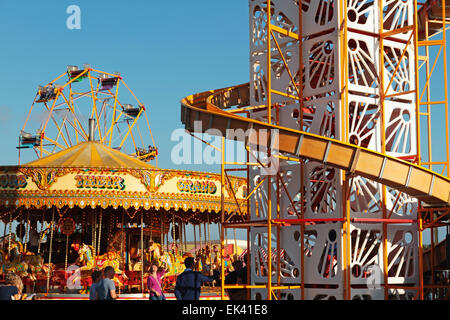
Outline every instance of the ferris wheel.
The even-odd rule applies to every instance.
[[[37,92],[19,136],[19,163],[20,161],[20,149],[34,149],[38,159],[89,140],[95,140],[105,145],[146,162],[157,159],[158,151],[150,127],[146,108],[139,100],[128,86],[119,72],[110,73],[93,69],[90,65],[84,65],[82,69],[75,66],[68,66],[65,72],[44,86],[39,86]]]

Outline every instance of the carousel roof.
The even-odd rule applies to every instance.
[[[131,206],[137,210],[126,213],[133,216],[140,207],[147,211],[153,208],[157,210],[188,212],[192,221],[206,219],[205,212],[221,213],[221,174],[158,168],[95,141],[88,141],[40,159],[20,166],[0,166],[0,219],[2,210],[6,213],[11,207],[36,208],[35,209],[55,207],[59,209],[66,207],[70,209],[77,207],[83,209],[88,206],[93,209],[98,207],[116,209],[121,208],[128,210]],[[230,182],[224,187],[224,209],[226,213],[238,212],[238,217],[247,213],[247,184],[245,178],[230,176]]]
[[[66,167],[64,168],[77,167],[106,168],[154,169],[156,167],[111,148],[97,141],[87,141],[43,158],[30,162],[24,165],[28,167]]]

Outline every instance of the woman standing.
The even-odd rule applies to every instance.
[[[11,272],[6,275],[5,281],[5,285],[4,286],[0,286],[0,300],[20,300],[21,298],[23,288],[23,284],[21,278],[16,274]]]
[[[154,263],[153,262],[150,268],[150,274],[148,277],[147,281],[147,285],[150,297],[150,300],[165,300],[165,297],[163,293],[162,286],[162,279],[161,281],[162,276],[166,273],[166,269],[158,271],[159,269],[158,265]]]

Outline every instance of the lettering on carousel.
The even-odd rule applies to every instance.
[[[1,175],[0,178],[0,188],[10,188],[14,189],[25,188],[27,185],[26,176],[22,175]]]
[[[217,190],[217,188],[214,182],[210,181],[198,181],[192,182],[194,181],[183,179],[181,179],[177,181],[177,187],[179,191],[183,192],[196,193],[200,193],[215,194]]]
[[[105,176],[83,175],[78,175],[73,178],[76,180],[76,188],[87,188],[110,189],[114,189],[123,190],[125,187],[124,178],[117,176]]]

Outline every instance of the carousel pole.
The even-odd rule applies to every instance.
[[[120,257],[122,265],[121,268],[123,273],[125,273],[125,261],[123,249],[123,245],[126,240],[126,239],[124,236],[124,211],[122,211],[121,225],[120,242]],[[121,287],[119,284],[119,295],[120,293]]]
[[[162,216],[161,214],[160,221],[160,243],[162,248],[164,248],[164,227],[162,217]]]
[[[125,240],[124,239],[123,231],[124,221],[124,213],[122,210],[121,226],[120,243],[120,255],[122,264],[122,268],[125,269],[125,264],[123,250],[123,244]]]
[[[184,251],[187,252],[187,242],[186,229],[186,225],[183,221],[183,228],[184,244]]]
[[[10,257],[11,245],[12,228],[12,212],[10,211],[9,227],[8,242],[8,257]]]
[[[102,211],[100,211],[99,224],[98,238],[98,242],[96,241],[97,248],[96,251],[97,255],[99,255],[101,250],[101,238],[102,222]]]
[[[206,246],[207,246],[209,242],[208,240],[208,236],[207,232],[206,223],[203,224],[204,230],[205,250],[205,254],[206,252]]]
[[[166,235],[165,233],[165,239],[166,251],[169,252],[169,243],[168,236],[170,232],[170,221],[169,223],[169,229],[167,233]],[[165,225],[164,228],[165,230]]]
[[[208,229],[208,238],[209,242],[210,252],[211,254],[212,244],[211,235],[210,230],[211,232],[210,227],[210,217],[209,213],[207,213]]]
[[[95,266],[96,252],[96,223],[95,210],[92,210],[92,219],[91,223],[92,223],[91,229],[92,233],[92,240],[93,254],[94,264]]]
[[[221,242],[221,225],[220,220],[217,224],[218,228],[218,232],[220,244]],[[219,252],[220,251],[218,251],[215,256],[217,261],[218,263],[219,261],[219,257],[218,259]]]
[[[183,236],[184,236],[182,220],[180,218],[179,224],[177,229],[179,230],[179,238],[180,248],[180,252],[183,251]]]
[[[47,283],[46,290],[47,294],[49,293],[50,279],[51,264],[52,252],[53,235],[54,231],[54,217],[55,209],[53,206],[52,215],[52,219],[50,228],[50,235],[49,254],[49,258],[47,276]]]
[[[194,223],[193,225],[193,229],[194,239],[194,255],[196,258],[197,248],[196,232],[196,227]]]
[[[24,252],[27,252],[27,246],[29,239],[30,225],[29,210],[27,213],[27,228],[25,236],[25,239]]]
[[[234,250],[233,250],[235,258],[238,258],[237,257],[238,253],[237,244],[236,229],[237,228],[233,228],[234,232]],[[235,259],[236,262],[237,259]]]
[[[143,231],[143,217],[144,213],[142,209],[141,211],[141,233],[140,237],[141,245],[141,290],[144,297],[144,250]]]
[[[207,215],[208,233],[209,251],[208,256],[210,267],[209,266],[210,275],[212,275],[212,243],[210,231],[210,216],[208,211]]]
[[[150,240],[153,240],[153,228],[152,224],[151,211],[148,211],[148,224],[150,231],[149,229],[150,235]]]
[[[172,218],[172,247],[175,252],[175,257],[176,255],[176,248],[175,231],[175,217],[173,213]]]
[[[202,240],[201,227],[201,223],[200,221],[198,228],[199,226],[199,236],[200,248],[200,252],[201,254],[202,244]]]
[[[44,230],[44,221],[45,211],[43,211],[42,216],[41,228],[40,229],[38,245],[38,249],[37,253],[40,254],[41,243],[43,230]]]
[[[68,246],[69,240],[69,236],[67,233],[66,238],[66,243],[65,258],[65,269],[64,267],[65,272],[67,272],[68,258]]]
[[[4,223],[3,238],[4,240],[6,237],[6,231],[7,223]]]
[[[159,220],[161,222],[160,225],[159,232],[159,236],[160,240],[159,241],[161,245],[162,248],[164,248],[164,243],[163,245],[164,237],[164,232],[163,228],[162,215]]]

